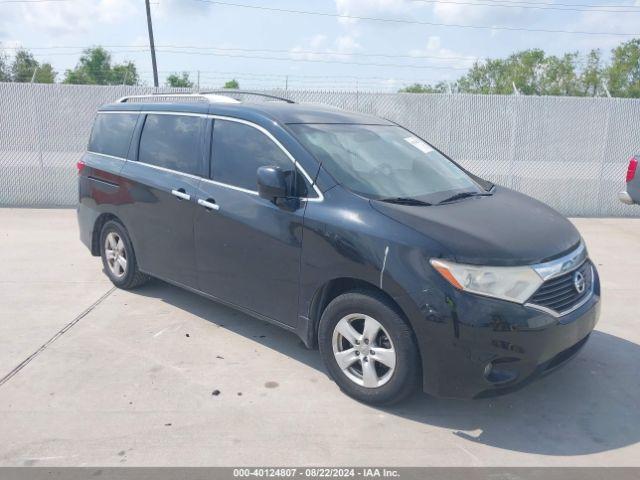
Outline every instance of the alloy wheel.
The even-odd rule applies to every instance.
[[[396,351],[388,333],[378,321],[367,315],[355,313],[343,317],[335,326],[332,339],[333,353],[338,366],[349,379],[355,383],[366,388],[377,388],[387,383],[393,375],[396,365]]]
[[[105,243],[105,256],[108,267],[113,275],[117,278],[121,278],[126,274],[127,268],[127,255],[124,242],[117,232],[112,231],[106,236]]]

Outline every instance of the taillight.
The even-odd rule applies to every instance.
[[[84,161],[81,160],[77,162],[76,167],[77,165],[78,174],[80,174],[82,172],[86,165],[84,162]]]
[[[634,179],[638,164],[638,162],[637,158],[633,157],[632,157],[629,162],[626,178],[626,182],[630,182]]]

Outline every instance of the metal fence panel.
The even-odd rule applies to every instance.
[[[320,91],[273,91],[300,102],[334,105],[341,108],[384,117],[403,125],[447,153],[476,174],[539,199],[567,215],[582,216],[640,216],[640,207],[624,205],[617,200],[617,192],[622,188],[627,161],[631,154],[640,152],[640,99],[424,94],[392,94]],[[153,88],[120,86],[39,85],[0,83],[0,206],[73,206],[77,200],[75,164],[86,147],[94,115],[100,105],[111,102],[124,95],[151,93]]]

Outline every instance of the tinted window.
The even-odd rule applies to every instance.
[[[215,180],[223,183],[255,191],[257,190],[257,169],[261,166],[277,166],[286,171],[291,171],[295,168],[292,162],[280,148],[269,138],[257,129],[241,123],[221,120],[215,120],[214,125],[211,177]]]
[[[138,114],[102,113],[97,116],[93,127],[89,144],[89,151],[119,157],[126,157],[132,136],[137,120]]]
[[[138,161],[194,175],[201,175],[201,134],[205,121],[202,117],[181,115],[163,115],[149,114],[146,119],[140,141]]]

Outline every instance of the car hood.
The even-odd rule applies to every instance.
[[[492,195],[488,196],[471,197],[447,204],[430,206],[409,206],[371,200],[372,206],[381,213],[427,236],[448,248],[451,253],[444,256],[460,263],[494,265],[524,265],[538,263],[555,258],[578,246],[581,240],[579,232],[566,218],[544,204],[527,196],[506,188],[496,186]]]

